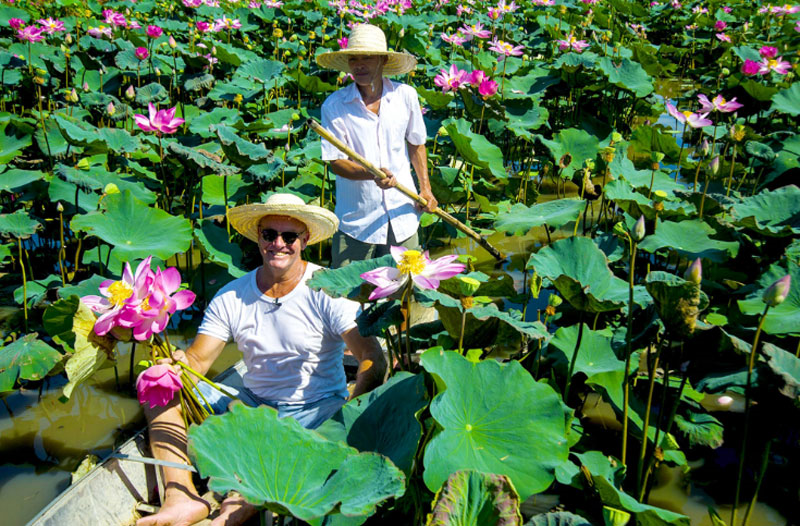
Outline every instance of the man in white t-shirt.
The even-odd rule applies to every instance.
[[[383,75],[401,75],[414,69],[417,60],[410,54],[388,51],[385,36],[379,27],[367,23],[354,26],[345,49],[322,54],[316,58],[321,66],[349,73],[354,77],[353,83],[329,96],[321,107],[322,126],[389,176],[379,180],[324,139],[322,143],[322,159],[330,162],[331,170],[339,176],[336,183],[336,214],[341,223],[332,241],[332,267],[337,268],[350,262],[378,257],[389,253],[389,246],[401,245],[411,248],[418,248],[419,213],[413,201],[393,187],[399,184],[416,190],[411,171],[412,164],[419,183],[419,195],[427,201],[426,211],[431,212],[438,206],[429,183],[425,143],[427,135],[416,91],[412,87],[386,79]]]
[[[361,337],[355,323],[359,305],[343,298],[334,299],[319,291],[312,291],[305,283],[319,267],[301,259],[301,252],[306,246],[330,237],[337,228],[336,216],[323,208],[304,204],[300,198],[289,194],[273,194],[266,203],[240,206],[230,210],[228,216],[232,226],[247,238],[257,242],[263,263],[260,267],[223,287],[209,304],[195,340],[187,350],[173,352],[173,360],[184,361],[201,374],[206,374],[229,340],[233,339],[243,353],[247,368],[237,397],[250,405],[271,405],[282,416],[291,416],[308,428],[315,428],[337,411],[348,397],[343,365],[343,352],[345,345],[360,362],[352,397],[367,392],[382,382],[386,364],[377,339]],[[189,526],[209,515],[208,505],[198,496],[189,471],[164,466],[165,500],[159,513],[138,520],[137,526]],[[186,448],[186,431],[177,396],[171,405],[146,410],[150,429],[151,450],[156,459],[189,464]],[[220,514],[212,524],[229,526],[242,523],[256,510],[237,494],[223,501]],[[215,410],[225,410],[228,399],[212,389],[200,388]]]

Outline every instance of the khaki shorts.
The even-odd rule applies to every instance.
[[[331,268],[339,268],[353,262],[376,258],[389,254],[391,246],[402,246],[411,249],[419,249],[419,237],[417,232],[401,243],[396,241],[394,235],[393,231],[390,224],[387,242],[386,244],[372,244],[363,242],[355,239],[337,230],[332,239],[332,257]]]

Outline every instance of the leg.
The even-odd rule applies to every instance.
[[[419,236],[417,232],[402,242],[397,241],[393,230],[390,223],[386,245],[376,245],[375,253],[372,257],[376,258],[390,253],[390,246],[401,246],[407,248],[407,249],[420,250]]]
[[[339,231],[334,234],[332,241],[332,255],[331,268],[335,269],[343,267],[352,262],[361,261],[378,257],[374,252],[377,246],[359,241]]]
[[[191,472],[175,468],[161,467],[165,485],[164,503],[157,514],[139,519],[136,526],[189,526],[203,519],[209,514],[210,506],[200,498],[193,483]],[[171,403],[165,407],[150,408],[144,407],[149,426],[150,443],[153,456],[157,459],[180,463],[191,464],[187,452],[187,435],[180,408],[179,398],[175,397]]]

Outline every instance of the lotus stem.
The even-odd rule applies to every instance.
[[[629,383],[628,375],[632,350],[632,317],[633,303],[634,281],[634,272],[636,253],[638,245],[629,236],[629,240],[631,247],[631,253],[629,279],[629,291],[626,338],[625,369],[624,369],[623,414],[622,447],[621,459],[624,465],[627,465],[627,444],[629,417]]]
[[[565,386],[563,399],[565,404],[568,403],[569,395],[571,384],[571,379],[577,359],[583,334],[584,325],[583,320],[584,312],[580,310],[579,320],[578,322],[579,326],[578,335],[576,343],[570,363],[567,375]]]
[[[411,306],[413,294],[413,281],[409,279],[406,288],[404,295],[404,302],[406,309],[405,337],[406,351],[408,363],[408,369],[410,373],[413,369],[412,365],[410,332],[411,320]]]
[[[770,309],[770,305],[766,304],[758,325],[752,346],[748,364],[748,370],[746,378],[745,397],[744,424],[742,443],[739,458],[739,467],[737,476],[733,507],[732,506],[730,525],[735,526],[736,524],[737,508],[739,504],[742,477],[744,473],[744,464],[746,457],[746,450],[749,425],[751,411],[750,411],[752,372],[759,341],[767,313]]]
[[[62,287],[66,285],[64,265],[65,255],[65,250],[63,218],[63,211],[60,211],[61,207],[59,203],[59,215],[60,239],[60,248],[58,252],[58,260],[62,284]]]
[[[758,495],[766,473],[772,442],[772,440],[768,440],[763,453],[762,460],[756,485],[753,496],[748,504],[743,521],[743,526],[747,526],[752,510],[756,504]]]
[[[135,359],[136,341],[131,342],[131,351],[129,365],[129,383],[132,387],[134,383],[134,365]]]
[[[731,188],[733,180],[733,175],[737,153],[737,148],[734,144],[731,162],[731,166],[729,174],[727,187],[726,194],[727,198],[730,194]]]
[[[664,346],[665,339],[659,344],[653,359],[648,365],[649,382],[648,395],[642,433],[642,441],[640,450],[639,461],[637,468],[637,488],[641,500],[644,491],[642,485],[645,459],[647,450],[649,425],[652,406],[652,400],[654,391],[656,371],[658,367],[660,356]]]
[[[27,300],[27,282],[26,275],[23,258],[21,238],[17,238],[18,243],[19,255],[19,263],[21,271],[23,284],[23,300],[24,322],[26,334],[28,331],[28,323]]]
[[[459,340],[459,352],[463,357],[464,353],[463,344],[464,336],[466,321],[466,315],[467,313],[465,308],[462,312],[461,323],[460,333]]]
[[[230,226],[230,222],[228,218],[229,207],[228,204],[227,179],[227,175],[223,175],[223,191],[225,211],[226,225],[228,241],[230,242],[231,238]]]

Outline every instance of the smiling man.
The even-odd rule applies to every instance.
[[[334,414],[346,401],[348,394],[343,366],[343,352],[345,345],[360,362],[352,397],[366,392],[382,383],[385,361],[377,340],[360,336],[355,320],[360,305],[343,298],[335,299],[307,287],[306,282],[319,267],[302,259],[301,252],[306,246],[328,238],[336,231],[338,220],[329,210],[305,204],[299,197],[288,194],[273,194],[265,203],[240,206],[230,210],[228,216],[232,226],[245,237],[257,243],[262,260],[261,266],[222,288],[209,304],[195,340],[187,350],[173,353],[173,360],[185,361],[196,371],[206,374],[229,340],[235,341],[242,353],[247,370],[243,377],[234,378],[230,386],[239,399],[251,406],[268,405],[276,409],[279,415],[295,418],[304,427],[313,429]],[[159,513],[139,520],[138,526],[189,526],[209,515],[209,507],[198,495],[189,471],[164,466],[165,500]],[[177,396],[169,406],[146,409],[150,432],[151,450],[156,459],[189,464],[186,448],[186,431]],[[256,510],[235,493],[223,502],[220,515],[211,523],[216,526],[240,524]],[[224,412],[232,399],[201,383],[199,388],[216,413]]]
[[[339,231],[334,235],[332,246],[332,267],[337,268],[350,262],[387,255],[391,246],[401,245],[416,249],[420,245],[417,233],[420,212],[413,201],[394,188],[398,184],[416,190],[411,171],[412,164],[419,183],[419,195],[428,201],[425,211],[432,211],[438,206],[429,183],[425,142],[427,135],[416,91],[410,86],[388,80],[385,76],[405,74],[413,70],[417,61],[411,54],[388,51],[384,32],[375,25],[359,24],[352,29],[346,49],[322,54],[316,58],[321,66],[352,74],[355,82],[328,97],[322,107],[322,125],[352,149],[380,168],[388,177],[379,181],[360,165],[350,160],[326,140],[322,139],[322,159],[329,161],[332,170],[338,176],[336,184],[336,214],[340,221]]]

